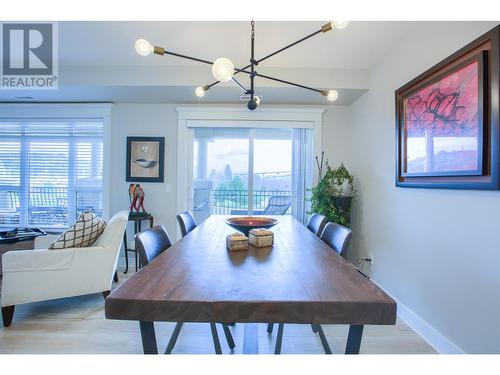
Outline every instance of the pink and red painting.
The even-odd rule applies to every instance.
[[[471,189],[500,190],[500,108],[498,101],[500,92],[500,24],[491,30],[477,38],[406,83],[395,91],[395,121],[396,129],[395,156],[395,186],[407,188]]]
[[[456,67],[452,70],[442,74],[418,87],[404,98],[404,162],[403,175],[414,176],[480,175],[482,171],[482,134],[481,95],[482,83],[481,58],[475,58]]]

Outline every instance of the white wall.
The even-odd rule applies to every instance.
[[[370,271],[374,280],[401,303],[399,310],[442,352],[500,353],[500,191],[481,191],[395,188],[395,152],[394,91],[419,74],[493,27],[495,23],[441,23],[426,24],[393,49],[371,72],[370,91],[351,106],[350,143],[351,152],[348,165],[355,177],[360,196],[353,213],[353,258],[373,252],[374,263]]]
[[[112,116],[111,143],[111,185],[110,212],[114,213],[129,206],[128,189],[130,182],[125,182],[126,164],[126,136],[165,136],[165,183],[140,183],[145,191],[145,207],[147,211],[152,213],[156,224],[163,224],[174,239],[176,231],[176,199],[177,131],[177,112],[174,105],[162,104],[137,104],[125,103],[114,105]],[[128,228],[129,239],[134,231],[131,223]],[[143,225],[148,226],[145,221]],[[171,191],[167,192],[168,187]]]
[[[129,204],[128,191],[129,182],[125,182],[126,162],[126,136],[166,136],[165,151],[166,158],[165,167],[165,183],[140,183],[146,192],[145,205],[146,210],[152,213],[155,219],[155,224],[164,224],[174,241],[177,230],[176,212],[177,162],[177,105],[169,104],[152,104],[120,103],[113,106],[111,134],[111,183],[110,212],[114,213],[122,209],[127,208]],[[348,151],[345,139],[348,135],[347,118],[349,107],[335,106],[328,106],[324,115],[323,130],[324,137],[328,140],[328,146],[336,151],[328,156],[334,166],[344,159]],[[128,238],[132,238],[133,228],[131,223],[128,228]],[[169,187],[171,191],[167,192]]]
[[[346,106],[330,106],[325,112],[323,116],[322,135],[322,146],[325,156],[331,166],[336,167],[342,163],[348,168],[350,167],[352,150],[351,151],[352,134],[350,125],[352,124],[350,107]]]

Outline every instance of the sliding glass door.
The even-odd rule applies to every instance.
[[[226,215],[235,210],[245,212],[249,211],[248,197],[249,177],[250,143],[249,141],[250,131],[245,129],[207,128],[195,128],[194,132],[193,199],[193,212],[197,222],[201,222],[212,214],[221,215]]]
[[[264,214],[281,215],[292,214],[302,220],[306,207],[305,194],[306,188],[310,186],[311,175],[312,143],[309,129],[273,128],[212,128],[205,127],[201,128],[193,128],[193,189],[192,202],[193,212],[197,221],[201,222],[211,215],[251,215]]]

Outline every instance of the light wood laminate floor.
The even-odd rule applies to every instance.
[[[101,294],[97,294],[16,306],[13,324],[8,328],[0,327],[0,354],[60,354],[65,353],[98,354],[138,354],[142,353],[141,339],[137,322],[106,320],[104,316],[104,301]],[[396,326],[365,326],[361,349],[361,353],[372,354],[426,354],[435,353],[434,349],[404,323],[398,319]],[[173,354],[210,354],[214,353],[209,324],[200,323],[184,324],[174,350]],[[318,335],[312,333],[310,326],[289,324],[285,325],[282,354],[324,354]],[[340,325],[324,325],[323,327],[333,351],[341,354],[345,348],[348,326]],[[274,353],[277,325],[272,335],[267,334],[265,324],[259,324],[258,336],[260,353]],[[163,350],[174,327],[174,323],[155,323],[159,350]],[[238,324],[231,328],[236,345],[234,353],[241,353],[243,345],[244,324]],[[218,325],[219,335],[224,353],[231,353],[224,338],[222,327]],[[124,279],[124,275],[119,273],[121,283]]]

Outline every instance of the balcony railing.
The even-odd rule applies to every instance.
[[[0,188],[0,225],[17,226],[38,226],[46,228],[52,227],[57,228],[64,228],[80,214],[87,209],[93,209],[97,216],[102,216],[102,207],[100,191],[96,189],[70,190],[64,187],[31,187],[25,199],[22,198],[19,188]],[[26,200],[28,204],[25,208],[22,202]]]
[[[212,205],[211,210],[211,214],[216,215],[243,214],[248,213],[248,189],[236,190],[214,189],[211,194],[211,199]],[[253,213],[256,214],[262,213],[266,208],[271,197],[280,196],[287,197],[292,196],[292,192],[285,190],[253,190]]]

